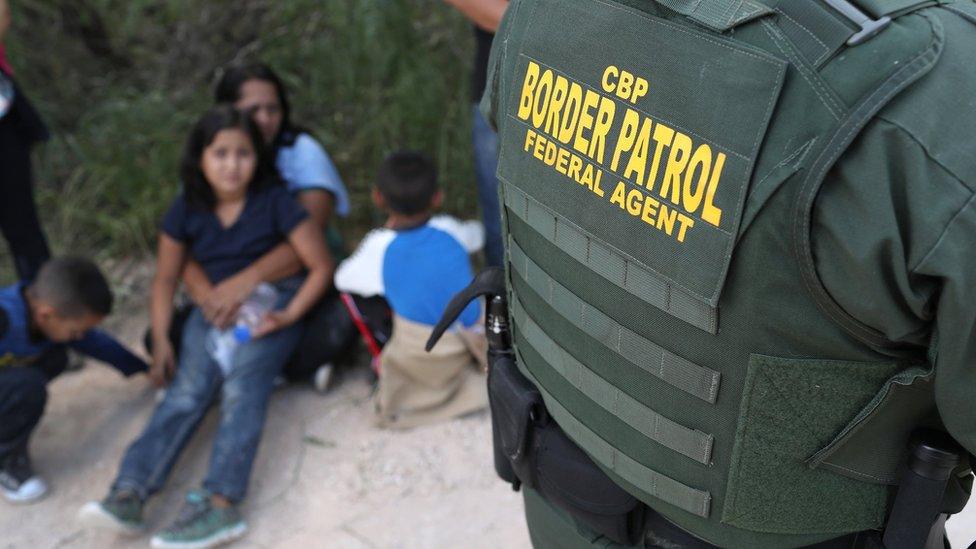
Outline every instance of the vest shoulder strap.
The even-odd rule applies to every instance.
[[[654,0],[660,5],[711,29],[724,32],[764,16],[779,14],[785,31],[814,66],[818,66],[838,52],[844,46],[855,46],[868,40],[886,28],[893,18],[936,4],[939,0],[815,0],[793,1],[759,0]]]
[[[717,31],[725,31],[752,20],[773,13],[772,9],[754,0],[655,0],[661,5],[671,10],[688,17],[698,23]]]

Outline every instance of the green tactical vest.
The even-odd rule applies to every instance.
[[[811,255],[810,220],[816,196],[826,174],[864,126],[890,99],[928,73],[942,54],[944,6],[910,0],[858,0],[865,17],[885,27],[874,36],[818,0],[523,0],[511,3],[506,26],[496,40],[487,98],[500,134],[499,178],[506,238],[510,312],[520,370],[538,386],[554,419],[615,481],[676,524],[716,545],[739,547],[799,546],[882,526],[911,429],[928,421],[938,424],[932,393],[932,370],[923,350],[897,348],[841,310],[821,284]]]

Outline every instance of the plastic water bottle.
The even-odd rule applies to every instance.
[[[239,346],[251,340],[253,336],[253,332],[267,313],[273,310],[277,300],[277,290],[271,284],[261,283],[252,293],[239,309],[233,326],[227,329],[211,328],[206,345],[207,350],[211,356],[217,363],[225,377],[229,374],[233,366],[234,355]]]

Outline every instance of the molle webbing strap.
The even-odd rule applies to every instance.
[[[771,13],[773,11],[761,3],[753,0],[656,0],[658,4],[683,15],[701,24],[718,31],[724,31],[761,16]]]
[[[531,260],[511,237],[509,243],[510,262],[513,270],[519,277],[562,316],[605,346],[642,370],[681,390],[709,403],[715,403],[720,385],[720,373],[694,363],[674,354],[621,325],[599,310],[586,303],[565,287],[554,280],[537,264]]]
[[[596,461],[638,489],[655,498],[703,518],[709,517],[711,497],[709,492],[690,487],[643,465],[619,451],[583,424],[550,395],[523,366],[522,372],[526,374],[540,391],[544,399],[549,415],[553,417],[566,434],[579,445]],[[518,362],[524,366],[525,360],[517,350]]]
[[[512,305],[513,316],[524,338],[521,344],[528,344],[554,369],[582,393],[626,424],[643,434],[649,439],[705,465],[709,463],[714,439],[712,435],[680,425],[637,401],[593,372],[550,338],[527,314],[517,298]]]
[[[718,329],[718,310],[701,299],[694,296],[625,254],[603,242],[526,194],[508,181],[501,179],[505,205],[510,212],[521,219],[545,239],[583,265],[612,283],[647,303],[671,315],[711,334],[716,334]]]

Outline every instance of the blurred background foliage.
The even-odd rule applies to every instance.
[[[473,44],[471,28],[461,16],[438,0],[10,0],[13,23],[5,44],[20,83],[49,124],[54,139],[35,150],[36,190],[44,226],[55,252],[86,253],[103,261],[152,254],[158,221],[179,188],[175,173],[183,142],[192,122],[211,103],[213,86],[222,68],[233,62],[261,60],[271,65],[288,85],[295,122],[311,129],[332,156],[351,194],[354,212],[339,225],[347,238],[354,241],[380,219],[369,202],[369,184],[381,157],[401,146],[424,150],[436,158],[446,194],[445,210],[459,216],[475,217],[477,208],[470,145],[470,76]],[[12,278],[8,248],[0,245],[0,278]]]

